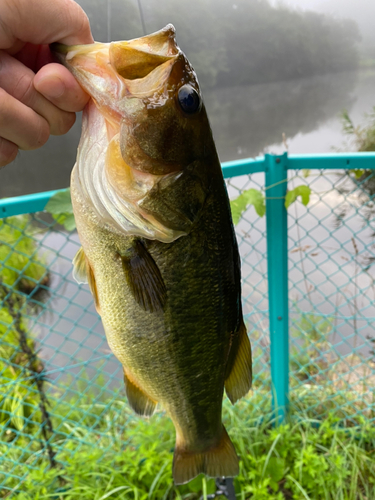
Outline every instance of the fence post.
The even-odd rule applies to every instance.
[[[274,411],[279,421],[285,418],[288,407],[289,383],[289,349],[288,326],[288,268],[287,245],[287,212],[285,208],[285,198],[287,187],[287,152],[279,156],[265,154],[266,180],[266,209],[268,281],[270,339],[271,373],[273,405]]]

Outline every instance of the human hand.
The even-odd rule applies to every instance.
[[[72,0],[0,0],[0,167],[6,165],[15,159],[18,149],[29,150],[41,147],[48,139],[49,135],[60,135],[66,133],[75,122],[75,112],[82,110],[89,98],[66,68],[54,62],[48,44],[58,42],[70,45],[77,44],[93,43],[88,19],[81,7]]]

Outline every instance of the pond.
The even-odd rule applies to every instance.
[[[266,151],[279,152],[283,150],[282,133],[286,135],[290,153],[304,153],[331,152],[333,147],[341,147],[343,140],[339,115],[346,108],[355,121],[361,121],[364,113],[370,111],[375,104],[375,72],[363,71],[356,73],[341,73],[296,80],[247,86],[210,89],[203,89],[204,98],[221,161],[225,161],[255,156]],[[70,172],[74,164],[80,133],[80,118],[69,133],[61,137],[51,137],[46,146],[38,150],[29,152],[21,152],[13,163],[0,171],[0,197],[7,197],[67,187],[69,183]]]

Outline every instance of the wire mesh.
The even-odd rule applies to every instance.
[[[99,317],[96,312],[87,286],[78,285],[72,278],[71,262],[79,246],[78,235],[64,230],[43,213],[5,218],[0,224],[0,490],[12,491],[27,478],[28,471],[38,469],[41,454],[64,466],[71,454],[79,453],[82,447],[100,448],[101,453],[126,446],[124,430],[138,421],[126,404],[120,365],[110,352]],[[297,172],[289,171],[288,189],[304,183],[311,188],[310,203],[305,207],[298,199],[288,210],[290,337],[290,397],[293,405],[309,415],[324,417],[331,408],[342,418],[356,420],[362,415],[373,418],[373,390],[375,378],[373,346],[374,302],[374,242],[372,184],[374,174],[366,172],[358,179],[351,173],[322,171]],[[254,388],[247,402],[258,405],[260,415],[271,408],[270,353],[267,280],[266,218],[257,216],[253,206],[248,206],[235,227],[242,259],[243,301],[245,318],[253,349]],[[263,173],[229,178],[227,182],[229,195],[232,200],[251,187],[266,193]],[[110,408],[111,416],[106,429],[97,425]]]
[[[258,217],[253,207],[249,207],[242,215],[240,220],[236,226],[236,232],[241,258],[242,288],[243,310],[248,331],[252,344],[253,366],[253,390],[257,392],[257,397],[265,407],[270,406],[270,392],[271,388],[270,371],[270,351],[268,309],[267,260],[266,231],[266,224],[265,217]],[[253,188],[264,191],[264,176],[261,172],[257,174],[232,177],[227,182],[228,193],[231,200],[235,199],[248,189]]]
[[[337,416],[349,419],[355,419],[362,415],[373,419],[375,370],[373,351],[373,328],[375,316],[374,299],[374,268],[373,191],[374,173],[370,171],[360,172],[358,180],[353,172],[310,171],[303,175],[290,172],[288,186],[307,184],[311,190],[310,202],[306,207],[299,203],[292,205],[288,211],[290,333],[291,364],[290,369],[291,398],[312,415],[325,415],[328,409],[334,410]]]
[[[98,431],[96,424],[105,410],[116,400],[111,415],[118,415],[124,425],[131,414],[116,402],[125,399],[119,396],[121,378],[119,364],[109,350],[100,320],[93,306],[90,292],[86,287],[78,285],[72,278],[71,261],[80,246],[76,232],[68,233],[58,228],[42,214],[11,217],[0,221],[0,292],[1,296],[0,321],[0,447],[0,488],[25,479],[28,470],[39,467],[40,453],[52,454],[52,460],[59,460],[59,439],[69,438],[72,443],[72,453],[77,453],[86,440],[87,433],[94,433],[100,439],[100,434],[106,438],[107,449],[114,445],[107,432]],[[117,421],[112,421],[110,426],[115,426]]]

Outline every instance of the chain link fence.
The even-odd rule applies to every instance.
[[[79,285],[73,279],[71,262],[80,245],[76,232],[67,232],[43,212],[0,218],[0,490],[11,492],[14,485],[27,479],[28,470],[37,469],[41,455],[48,456],[50,464],[67,462],[69,453],[78,453],[82,446],[100,444],[103,450],[110,450],[115,446],[126,446],[126,439],[118,439],[127,427],[137,425],[138,420],[127,407],[120,364],[110,352],[100,320],[95,310],[88,287]],[[293,411],[323,418],[333,409],[337,416],[350,422],[365,417],[372,419],[375,375],[374,352],[375,334],[373,328],[375,319],[374,250],[375,228],[373,223],[375,178],[371,171],[315,170],[288,170],[288,192],[301,185],[309,187],[309,200],[306,206],[298,199],[288,209],[289,333],[289,398]],[[270,410],[275,381],[271,380],[268,289],[266,216],[260,217],[250,202],[235,225],[242,262],[244,312],[253,349],[254,388],[245,402],[258,407],[260,416]],[[261,168],[247,168],[244,163],[236,176],[231,166],[224,170],[231,201],[250,189],[258,191],[266,200],[268,191]],[[111,416],[106,429],[96,426],[110,408]],[[67,448],[66,439],[72,444]]]

